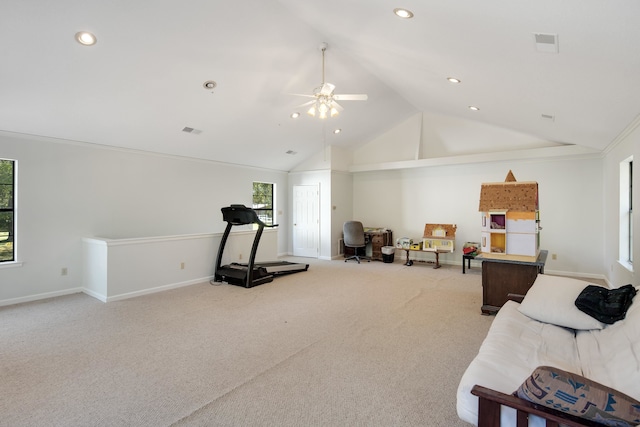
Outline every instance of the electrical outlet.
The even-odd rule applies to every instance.
[[[62,276],[66,276],[68,273],[68,269],[65,267],[64,266],[61,270],[61,274]]]
[[[552,260],[557,260],[557,254],[553,253],[552,256]]]
[[[181,262],[180,267],[181,270],[185,269],[185,262]]]
[[[238,259],[241,260],[242,260],[242,253],[240,253]]]

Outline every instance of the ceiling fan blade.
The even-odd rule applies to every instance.
[[[302,107],[310,105],[315,103],[317,101],[313,100],[312,100],[297,106],[295,107]]]
[[[290,93],[289,94],[289,95],[298,96],[313,98],[315,98],[315,95],[304,94]]]
[[[352,100],[367,100],[368,96],[365,94],[337,94],[333,96],[334,99],[339,100],[349,101]]]
[[[338,102],[332,101],[330,105],[331,107],[335,108],[340,112],[341,112],[345,109],[337,103]]]
[[[334,91],[335,87],[336,86],[330,83],[324,83],[320,91],[320,94],[323,95],[327,96],[331,94]]]

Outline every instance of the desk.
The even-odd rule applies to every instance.
[[[505,255],[488,258],[482,255],[477,256],[476,260],[482,260],[482,270],[483,304],[481,310],[483,314],[495,314],[508,299],[508,294],[512,294],[525,295],[534,282],[538,274],[544,274],[544,268],[548,252],[547,250],[541,250],[537,258],[533,261],[525,260],[530,257],[521,257]]]
[[[392,237],[392,231],[386,229],[365,227],[365,238],[367,245],[371,244],[371,259],[376,260],[383,261],[382,252],[381,248],[384,246],[393,246]],[[345,247],[344,248],[344,256],[346,257],[354,255],[354,248]]]
[[[409,266],[413,265],[413,261],[409,259],[409,253],[413,251],[414,252],[429,253],[434,253],[436,257],[436,261],[434,267],[432,268],[436,269],[441,267],[441,266],[439,262],[439,254],[442,253],[451,253],[451,251],[447,250],[425,251],[421,249],[418,249],[400,248],[406,252],[406,261],[405,265]]]

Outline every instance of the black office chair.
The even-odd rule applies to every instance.
[[[354,258],[359,264],[361,259],[371,262],[369,258],[363,255],[358,255],[358,250],[364,248],[366,254],[366,241],[364,232],[364,228],[361,222],[357,221],[346,221],[343,226],[344,247],[349,247],[354,249],[354,255],[345,259],[345,262]]]

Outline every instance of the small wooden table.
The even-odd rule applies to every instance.
[[[434,267],[432,268],[436,269],[441,267],[440,263],[439,262],[439,254],[442,253],[449,253],[452,251],[445,250],[427,251],[420,249],[400,248],[406,252],[406,261],[405,265],[409,266],[413,265],[413,261],[409,259],[409,254],[412,250],[413,252],[430,253],[434,253],[436,257],[436,261]]]
[[[480,255],[479,254],[478,252],[474,252],[469,254],[464,254],[463,252],[462,259],[462,273],[464,274],[466,273],[465,268],[465,260],[467,260],[467,268],[470,269],[471,267],[471,263],[470,265],[471,260],[475,260],[476,256]]]

